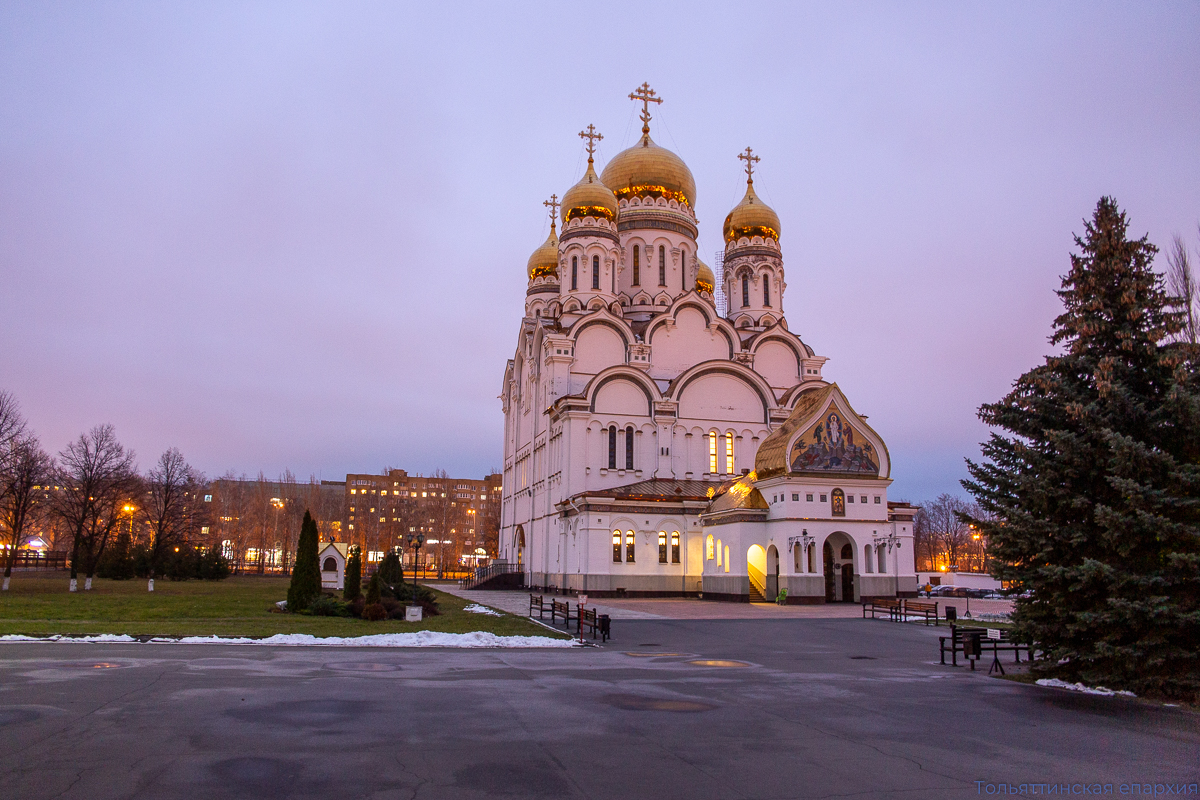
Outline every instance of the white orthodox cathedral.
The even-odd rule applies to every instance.
[[[612,159],[598,176],[593,163],[595,129],[583,131],[589,155],[586,175],[561,198],[562,233],[556,231],[558,198],[551,198],[551,235],[528,259],[528,292],[514,357],[507,363],[502,392],[505,426],[500,558],[521,566],[528,586],[558,587],[598,595],[683,595],[725,600],[774,600],[785,590],[788,603],[818,603],[913,595],[917,588],[911,535],[915,507],[887,501],[892,467],[885,443],[824,373],[827,359],[790,331],[782,304],[786,285],[778,215],[754,193],[754,156],[749,148],[742,154],[748,179],[745,195],[725,219],[721,284],[729,310],[720,315],[714,297],[718,277],[698,257],[695,179],[681,158],[651,140],[649,106],[662,100],[645,84],[629,97],[643,102],[641,139]]]

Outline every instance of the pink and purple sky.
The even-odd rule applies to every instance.
[[[330,479],[386,466],[478,477],[502,462],[500,383],[522,316],[526,259],[549,230],[541,201],[572,186],[586,166],[579,130],[593,122],[604,135],[598,164],[634,142],[640,126],[627,93],[646,80],[666,99],[651,124],[656,141],[680,154],[695,174],[705,260],[721,246],[720,223],[744,190],[739,152],[749,144],[760,156],[755,189],[782,216],[787,320],[829,363],[825,371],[886,439],[894,461],[892,497],[922,500],[957,487],[986,432],[974,414],[1044,356],[1073,237],[1102,194],[1112,194],[1131,216],[1133,232],[1164,246],[1176,232],[1200,247],[1200,3],[658,3],[604,4],[4,3],[0,11],[0,388],[15,393],[47,449],[56,452],[91,425],[110,421],[145,466],[172,445],[208,474],[294,471]]]

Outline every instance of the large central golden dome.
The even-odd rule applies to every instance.
[[[690,171],[681,158],[672,152],[655,144],[646,132],[638,143],[615,156],[606,166],[601,175],[601,182],[613,191],[618,198],[623,199],[632,196],[666,197],[695,208],[695,181]]]

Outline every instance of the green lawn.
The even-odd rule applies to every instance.
[[[264,637],[279,633],[302,633],[317,636],[351,636],[424,630],[457,633],[484,631],[500,635],[535,635],[555,637],[555,632],[509,613],[498,617],[462,611],[469,601],[436,591],[442,615],[428,617],[421,623],[394,621],[369,622],[352,618],[317,617],[273,612],[274,603],[287,597],[288,578],[237,576],[217,582],[156,580],[154,593],[148,593],[145,580],[117,581],[96,579],[90,592],[69,593],[67,573],[15,573],[9,591],[0,593],[0,634],[117,634],[177,636],[227,636]]]

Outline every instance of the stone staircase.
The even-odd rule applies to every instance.
[[[748,570],[749,576],[749,598],[751,603],[764,603],[768,601],[765,595],[765,575],[752,565],[750,565]]]

